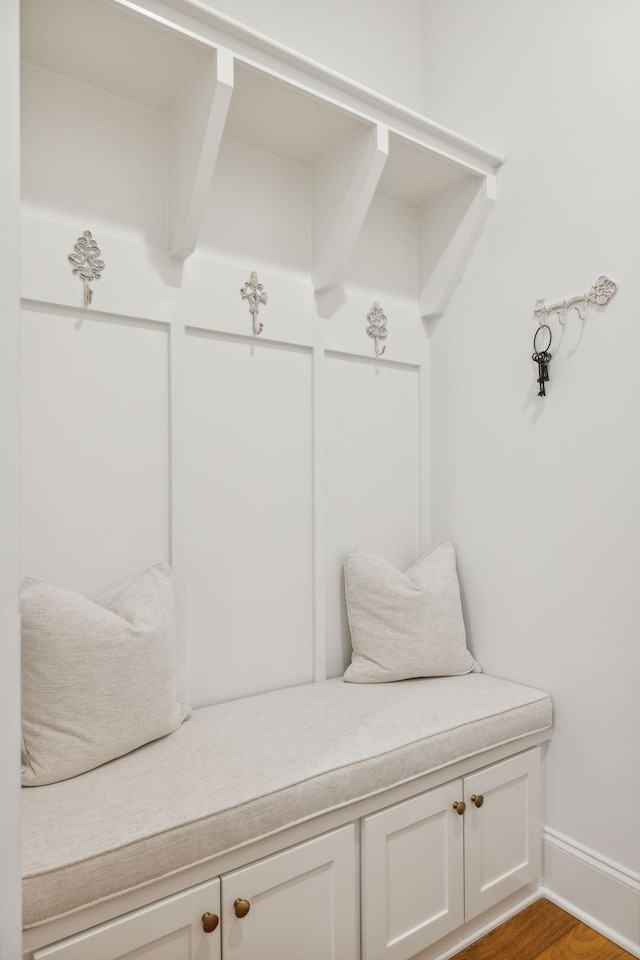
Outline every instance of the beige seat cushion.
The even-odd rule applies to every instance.
[[[174,734],[76,778],[44,787],[23,789],[24,923],[30,926],[119,893],[359,799],[364,798],[500,744],[509,743],[551,726],[551,702],[545,692],[480,674],[435,678],[374,685],[347,684],[338,679],[292,688],[198,710]],[[242,751],[237,748],[238,730],[245,732]]]

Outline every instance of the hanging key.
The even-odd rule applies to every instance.
[[[548,351],[551,344],[552,337],[550,328],[545,324],[541,324],[535,334],[533,343],[534,347],[534,352],[531,359],[537,364],[538,370],[538,376],[537,380],[539,387],[538,396],[546,397],[545,383],[549,381],[548,365],[553,356]],[[538,340],[542,331],[546,331],[548,337],[548,341],[542,350],[539,349]]]
[[[545,366],[543,358],[546,354],[536,352],[532,356],[533,361],[538,365],[538,375],[537,380],[539,387],[538,396],[545,396],[545,380],[548,380],[548,371],[545,378]]]

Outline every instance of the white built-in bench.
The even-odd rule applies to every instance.
[[[439,783],[446,782],[449,768],[458,776],[461,761],[473,759],[466,769],[481,769],[489,760],[514,755],[549,736],[552,712],[549,696],[545,692],[481,674],[374,684],[350,684],[338,679],[272,692],[246,699],[199,709],[175,733],[81,776],[51,785],[23,789],[24,925],[32,928],[99,903],[211,861],[213,877],[219,856],[368,798],[379,797],[379,809],[394,801],[393,789],[410,783],[423,790],[426,776],[440,770]]]

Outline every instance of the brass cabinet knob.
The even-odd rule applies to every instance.
[[[464,801],[457,801],[453,803],[453,808],[459,815],[463,815],[466,809],[466,805]]]
[[[250,902],[245,899],[238,898],[234,902],[234,906],[236,917],[240,918],[244,918],[248,913],[250,909]]]
[[[483,795],[477,795],[473,794],[471,798],[472,803],[478,808],[482,807],[483,803],[484,803],[484,799]]]
[[[203,929],[205,933],[210,933],[214,931],[217,927],[219,922],[219,917],[216,915],[209,912],[205,912],[202,918]]]

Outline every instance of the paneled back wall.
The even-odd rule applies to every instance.
[[[422,510],[420,475],[424,421],[420,407],[421,365],[392,362],[301,344],[114,315],[106,312],[27,300],[23,314],[23,457],[22,461],[23,571],[94,596],[159,560],[171,560],[176,574],[179,660],[182,692],[197,706],[342,673],[351,653],[341,573],[346,549],[357,546],[372,549],[406,568],[424,544],[426,519]]]
[[[184,262],[170,258],[167,243],[170,158],[168,135],[171,101],[159,75],[152,96],[141,83],[136,103],[120,95],[117,76],[104,72],[102,90],[64,75],[66,61],[44,68],[25,63],[23,79],[22,367],[22,570],[93,597],[163,559],[171,562],[175,571],[180,691],[195,707],[342,674],[351,654],[342,574],[345,551],[358,546],[379,553],[404,569],[429,545],[425,376],[429,344],[417,308],[417,207],[384,197],[371,206],[341,290],[314,295],[311,280],[311,216],[315,165],[342,137],[361,136],[361,122],[326,110],[326,150],[315,143],[317,105],[310,101],[306,132],[283,146],[277,123],[287,118],[288,100],[268,120],[255,116],[256,126],[282,155],[255,148],[243,104],[250,107],[257,78],[249,71],[236,71],[237,99],[205,204],[196,252]],[[92,230],[106,264],[88,308],[67,258],[84,230]],[[255,269],[269,296],[259,312],[264,331],[255,337],[248,305],[239,292]],[[366,330],[373,301],[379,301],[388,318],[386,353],[378,359]],[[199,59],[199,50],[177,48],[172,68],[177,73],[184,57]],[[233,137],[248,125],[244,144]],[[274,85],[274,97],[292,95]]]

